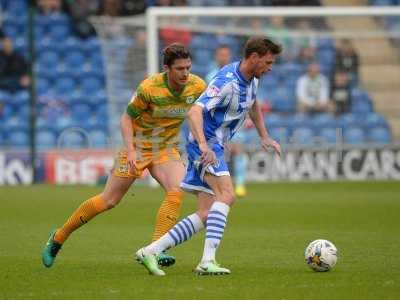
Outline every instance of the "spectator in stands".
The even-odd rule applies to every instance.
[[[9,91],[14,92],[20,89],[28,87],[30,81],[28,73],[28,65],[24,57],[20,54],[14,51],[13,45],[11,39],[7,37],[1,40],[2,45],[2,49],[0,51],[0,89],[4,89]]]
[[[72,21],[71,23],[74,30],[77,35],[81,38],[86,38],[95,35],[95,31],[92,25],[88,19],[90,15],[94,15],[98,12],[99,8],[99,2],[96,0],[76,0],[74,1],[68,1],[65,3],[67,11],[71,17]]]
[[[351,103],[351,89],[348,74],[343,71],[339,71],[335,73],[333,82],[331,86],[331,91],[330,93],[333,106],[336,115],[340,115],[349,111]]]
[[[55,13],[60,13],[62,9],[62,4],[61,0],[38,0],[37,3],[38,8],[40,13],[44,15],[47,15]]]
[[[339,44],[336,51],[336,71],[343,71],[347,72],[349,77],[350,83],[354,85],[358,83],[359,74],[358,70],[359,64],[359,58],[357,53],[350,40],[348,39],[342,39]]]
[[[122,4],[121,0],[102,0],[100,5],[99,14],[105,16],[113,17],[117,17],[122,15]]]
[[[326,112],[331,111],[332,107],[329,100],[329,84],[328,80],[324,75],[320,73],[320,69],[319,64],[314,62],[310,64],[308,68],[308,72],[300,77],[297,82],[296,90],[296,94],[298,103],[298,112],[309,113]]]
[[[205,80],[209,83],[221,68],[229,63],[230,63],[232,56],[231,51],[228,45],[222,44],[220,45],[219,45],[215,51],[215,57],[214,55],[215,61],[210,65],[210,70],[206,76]]]

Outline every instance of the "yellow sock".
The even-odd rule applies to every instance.
[[[70,234],[77,229],[90,220],[98,214],[106,210],[107,210],[107,206],[105,202],[102,198],[100,194],[87,200],[80,205],[73,213],[62,227],[58,229],[55,235],[54,240],[59,243],[63,244]]]
[[[153,241],[157,240],[171,229],[175,224],[179,215],[183,197],[184,193],[182,192],[167,192],[166,196],[158,212],[157,217],[155,228],[152,240]]]

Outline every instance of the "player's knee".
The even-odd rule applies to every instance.
[[[111,209],[115,207],[120,201],[122,197],[119,197],[119,195],[112,195],[114,196],[105,197],[104,199],[107,209]]]
[[[220,196],[218,200],[219,200],[229,205],[232,205],[235,201],[235,195],[233,189],[227,188],[223,188],[220,193]]]

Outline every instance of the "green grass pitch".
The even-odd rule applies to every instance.
[[[101,187],[58,187],[41,185],[30,187],[0,187],[0,299],[342,299],[400,299],[400,184],[396,182],[379,182],[349,183],[332,183],[260,184],[249,186],[248,197],[239,200],[231,211],[226,232],[218,253],[218,262],[232,269],[232,275],[223,277],[198,277],[190,272],[200,259],[203,248],[203,234],[198,234],[195,238],[171,251],[177,258],[177,264],[166,270],[168,276],[161,278],[149,276],[142,267],[133,261],[133,253],[148,241],[151,236],[156,212],[163,194],[161,190],[142,187],[133,187],[119,206],[95,219],[73,234],[64,246],[52,268],[48,270],[41,265],[41,252],[51,229],[60,225],[81,202],[92,195],[101,191]],[[336,245],[340,253],[338,264],[332,271],[325,273],[315,273],[305,265],[303,254],[307,244],[318,237],[330,240]],[[186,194],[181,216],[187,215],[195,209],[195,198]]]

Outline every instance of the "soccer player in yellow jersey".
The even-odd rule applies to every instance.
[[[188,50],[181,44],[175,43],[166,47],[163,52],[163,61],[165,72],[153,75],[142,82],[128,105],[126,112],[121,116],[121,131],[126,148],[118,153],[114,167],[109,177],[103,192],[87,200],[80,205],[67,220],[63,226],[53,231],[42,253],[43,264],[47,267],[51,267],[59,250],[70,234],[97,215],[114,207],[119,203],[135,179],[140,177],[144,170],[148,169],[152,176],[158,181],[165,191],[165,198],[158,212],[153,237],[153,241],[158,239],[174,226],[178,217],[183,197],[183,193],[180,188],[180,184],[185,174],[185,169],[177,149],[179,130],[188,110],[205,89],[206,85],[204,81],[196,75],[190,74],[191,64],[191,56]],[[174,265],[175,259],[165,252],[158,256],[158,263],[162,266]]]

